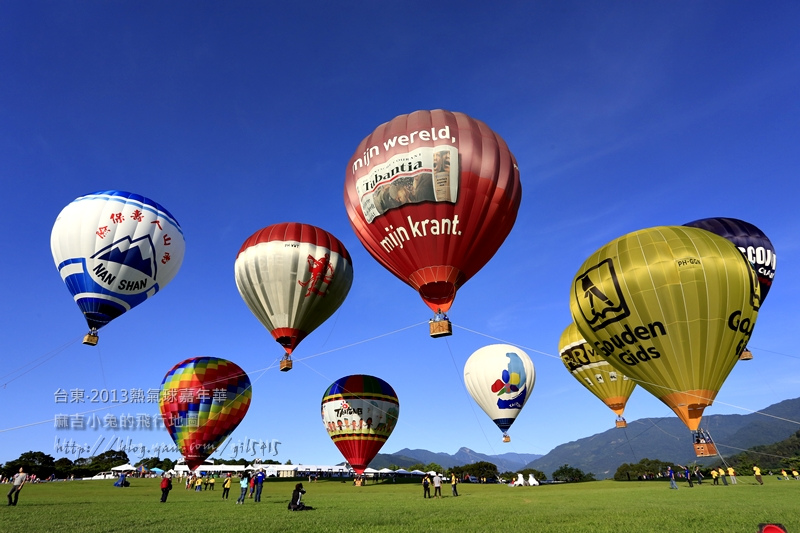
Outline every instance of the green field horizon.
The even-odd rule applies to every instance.
[[[710,480],[690,489],[685,481],[679,483],[679,490],[670,490],[668,481],[605,481],[525,487],[498,485],[458,484],[459,497],[452,497],[450,485],[444,485],[442,499],[425,500],[420,484],[383,482],[355,488],[351,481],[323,480],[313,483],[300,479],[270,480],[265,484],[260,504],[249,498],[244,505],[234,505],[240,491],[235,481],[226,502],[219,482],[213,491],[189,492],[178,478],[166,504],[160,502],[159,479],[131,479],[131,487],[115,488],[112,480],[77,481],[25,484],[17,507],[2,506],[0,527],[3,531],[52,532],[157,532],[254,531],[329,532],[508,531],[517,529],[540,532],[644,532],[653,531],[756,532],[760,523],[781,523],[790,531],[800,531],[800,519],[796,511],[800,481],[779,481],[775,476],[764,476],[763,487],[752,477],[738,477],[738,485],[712,485]],[[315,509],[307,512],[288,512],[287,503],[296,482],[303,482],[307,492],[303,500]]]

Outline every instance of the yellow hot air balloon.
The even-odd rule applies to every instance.
[[[587,343],[575,324],[571,323],[562,333],[559,343],[559,353],[562,361],[569,372],[585,387],[608,407],[618,415],[616,427],[627,427],[622,417],[626,404],[636,385],[633,381],[613,367],[604,359],[597,354],[591,345]]]
[[[760,295],[755,271],[729,240],[706,231],[689,227],[663,226],[632,232],[605,245],[587,259],[574,278],[570,299],[571,314],[578,328],[590,345],[613,366],[668,405],[691,430],[697,430],[704,409],[711,404],[751,336],[760,304]]]

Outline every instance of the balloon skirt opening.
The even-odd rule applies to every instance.
[[[701,390],[703,389],[672,393],[659,398],[672,409],[690,430],[697,431],[705,408],[713,404],[717,391],[707,390]]]

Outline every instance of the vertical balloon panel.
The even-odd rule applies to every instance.
[[[397,423],[399,412],[399,401],[395,392],[389,384],[379,378],[366,375],[355,375],[342,378],[336,381],[326,390],[321,403],[322,420],[328,434],[342,454],[357,473],[361,475],[389,437]]]
[[[157,203],[140,195],[114,190],[99,192],[80,197],[65,207],[58,216],[51,233],[51,249],[55,263],[65,283],[85,317],[89,327],[97,329],[154,295],[173,279],[180,267],[184,257],[185,245],[183,233],[177,221],[167,210]]]
[[[574,278],[570,301],[572,316],[581,334],[600,356],[669,406],[691,430],[697,429],[704,409],[711,404],[752,333],[759,305],[758,284],[753,269],[730,241],[703,230],[687,227],[656,227],[635,232],[616,239],[600,249],[587,259]]]

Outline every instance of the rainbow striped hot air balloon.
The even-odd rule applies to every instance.
[[[321,407],[322,420],[330,437],[345,458],[356,472],[361,475],[389,437],[397,423],[399,412],[399,401],[393,388],[382,379],[367,375],[352,375],[341,378],[329,386],[322,398]]]
[[[236,364],[221,358],[203,356],[188,359],[174,366],[165,376],[162,382],[159,405],[167,430],[179,449],[190,469],[194,469],[205,461],[235,429],[243,419],[250,405],[252,392],[250,380],[246,373]]]

